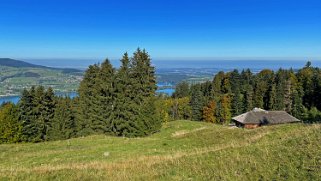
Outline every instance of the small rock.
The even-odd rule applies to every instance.
[[[109,152],[105,152],[104,151],[103,156],[107,157],[111,154]]]

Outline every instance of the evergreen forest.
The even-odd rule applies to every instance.
[[[198,84],[190,85],[186,82],[182,82],[177,85],[175,93],[171,97],[161,96],[157,103],[158,112],[162,115],[163,122],[182,119],[188,119],[196,121],[202,121],[223,124],[230,124],[232,116],[236,116],[251,110],[256,107],[268,110],[280,110],[285,111],[297,118],[307,123],[321,122],[321,69],[311,65],[311,62],[307,62],[305,66],[298,70],[288,69],[290,70],[281,69],[274,71],[267,69],[263,70],[256,74],[253,73],[248,69],[240,71],[236,70],[229,72],[219,72],[214,76],[213,80]]]

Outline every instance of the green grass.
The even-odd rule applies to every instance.
[[[7,180],[321,180],[321,125],[313,125],[295,124],[264,127],[252,130],[240,129],[232,129],[227,127],[199,122],[183,121],[175,121],[164,125],[162,131],[149,137],[141,138],[122,138],[99,135],[62,141],[49,142],[34,144],[14,144],[0,145],[0,179]]]

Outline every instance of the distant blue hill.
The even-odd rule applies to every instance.
[[[64,73],[69,73],[82,72],[81,70],[69,68],[56,68],[44,66],[32,64],[30,63],[18,60],[16,60],[8,58],[0,58],[0,66],[14,67],[17,68],[36,68],[49,69],[62,71]]]

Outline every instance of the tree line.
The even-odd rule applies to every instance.
[[[229,72],[220,72],[215,75],[212,81],[208,81],[200,84],[190,85],[184,81],[177,85],[175,93],[170,97],[160,95],[155,97],[156,86],[155,69],[151,64],[150,55],[144,50],[137,49],[130,58],[126,52],[121,59],[121,66],[118,70],[113,67],[108,59],[100,64],[91,65],[86,71],[78,91],[79,96],[73,99],[56,96],[51,88],[46,89],[41,86],[23,90],[20,101],[17,105],[6,103],[0,106],[0,143],[29,142],[36,142],[66,139],[94,134],[103,134],[128,137],[145,136],[159,131],[163,122],[180,119],[208,122],[222,124],[228,124],[232,117],[251,110],[255,107],[271,110],[283,110],[308,123],[320,122],[321,117],[321,68],[313,67],[309,61],[304,68],[297,70],[290,69],[288,70],[280,69],[276,72],[266,69],[254,74],[248,69],[240,72],[236,70]]]
[[[274,71],[267,69],[263,70],[256,74],[252,73],[249,69],[244,70],[240,72],[236,70],[226,73],[222,71],[217,73],[214,77],[212,81],[208,81],[200,84],[190,85],[186,82],[182,82],[177,85],[175,93],[170,98],[166,97],[159,100],[159,113],[163,116],[163,121],[167,121],[179,119],[189,119],[197,121],[203,121],[215,123],[226,124],[230,123],[232,117],[251,110],[256,107],[268,110],[283,110],[300,119],[306,122],[312,123],[321,121],[321,72],[320,68],[310,66],[312,62],[307,62],[306,66],[298,70],[288,69],[290,70],[281,69]]]
[[[78,91],[78,97],[74,99],[56,96],[51,88],[46,89],[41,86],[23,90],[20,101],[17,105],[10,103],[4,103],[0,108],[0,143],[27,142],[36,142],[66,139],[93,134],[102,134],[131,137],[144,136],[157,132],[161,126],[161,119],[156,111],[155,102],[156,81],[155,74],[155,69],[151,64],[151,59],[149,55],[145,50],[137,49],[130,58],[126,52],[121,59],[121,67],[117,70],[113,67],[108,59],[99,64],[91,65],[86,71]]]

